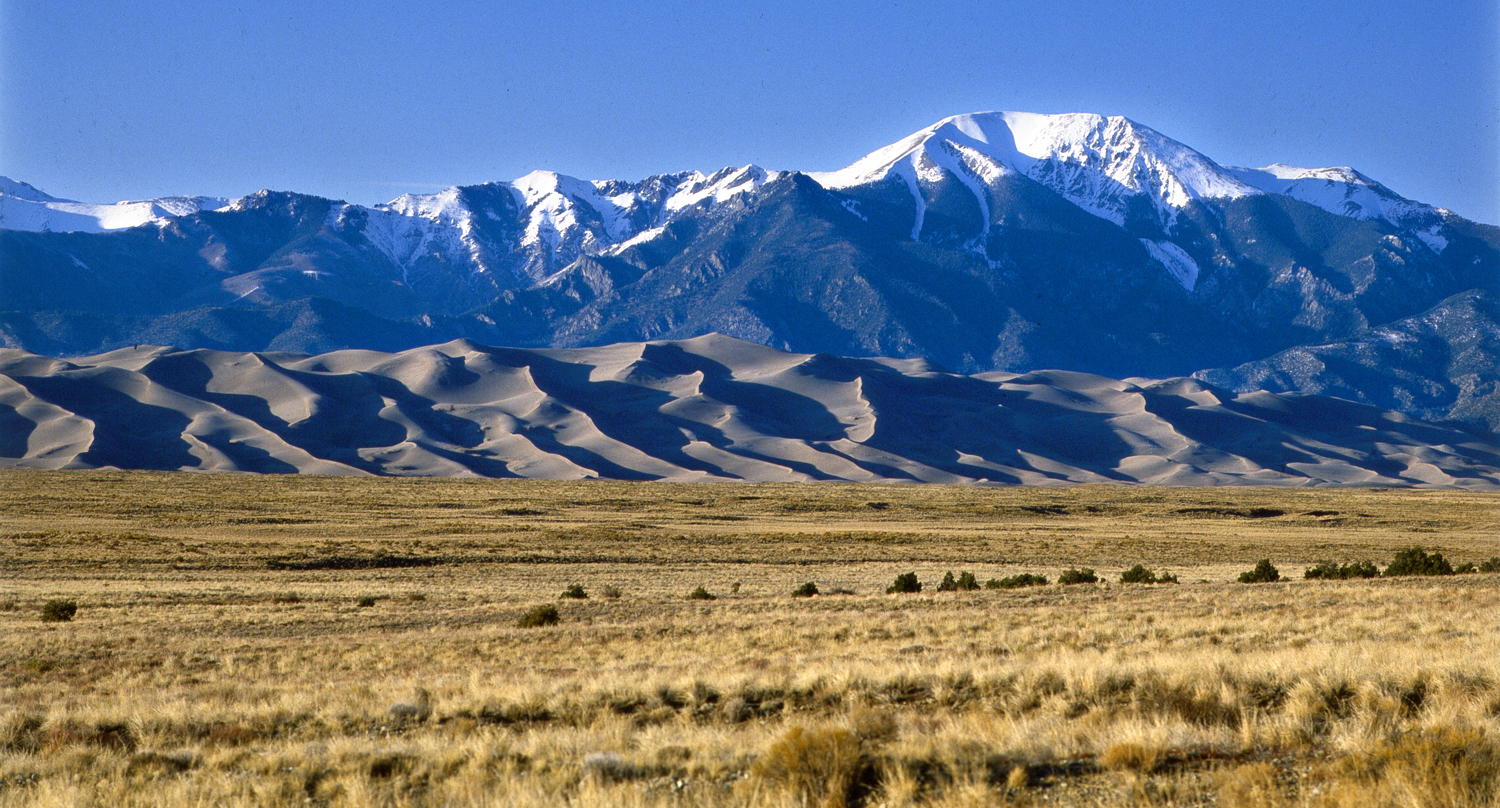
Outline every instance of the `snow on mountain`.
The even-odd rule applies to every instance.
[[[24,182],[17,181],[0,175],[0,195],[13,197],[29,201],[42,202],[60,202],[69,201],[55,198]]]
[[[1194,290],[1200,271],[1198,264],[1180,247],[1172,242],[1140,239],[1141,243],[1145,247],[1152,258],[1158,262],[1189,292]]]
[[[63,232],[78,231],[95,233],[126,229],[147,224],[163,224],[178,217],[203,210],[214,210],[226,206],[230,201],[221,198],[176,196],[140,201],[123,201],[112,205],[76,202],[52,197],[26,183],[0,177],[0,229]]]
[[[1241,181],[1265,192],[1288,196],[1342,216],[1365,220],[1382,220],[1414,229],[1426,229],[1441,221],[1437,208],[1404,198],[1385,186],[1348,167],[1300,168],[1277,163],[1259,169],[1237,168],[1228,169]],[[1446,240],[1438,239],[1446,247]]]
[[[837,171],[810,175],[830,190],[877,182],[893,174],[911,185],[920,212],[924,204],[915,181],[937,182],[945,171],[971,187],[984,206],[984,195],[979,188],[1012,171],[1040,182],[1094,215],[1122,225],[1134,197],[1147,197],[1158,211],[1163,225],[1169,224],[1179,210],[1197,199],[1240,197],[1260,192],[1208,158],[1186,146],[1123,117],[1088,114],[1045,115],[1014,112],[987,112],[950,117]]]
[[[572,240],[582,252],[593,252],[630,239],[642,231],[665,224],[681,211],[704,203],[713,206],[779,177],[781,172],[769,172],[751,164],[741,168],[726,168],[708,177],[696,171],[654,177],[640,183],[599,181],[589,182],[550,172],[536,171],[511,183],[529,217],[522,244],[529,245],[543,244],[555,251]]]

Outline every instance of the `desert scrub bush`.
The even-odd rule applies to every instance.
[[[973,591],[981,588],[972,572],[964,571],[956,579],[952,572],[948,570],[936,591]]]
[[[910,593],[917,593],[921,591],[922,585],[915,572],[908,572],[896,576],[892,585],[886,589],[887,594]]]
[[[1276,567],[1272,565],[1269,559],[1261,559],[1252,570],[1241,573],[1238,577],[1238,582],[1245,583],[1275,582],[1280,580],[1280,574]]]
[[[543,604],[528,611],[519,618],[517,625],[522,628],[530,628],[554,625],[560,621],[560,615],[556,606],[549,604]]]
[[[619,599],[622,595],[621,590],[612,585],[605,585],[601,591],[604,597],[608,599]]]
[[[716,596],[709,592],[704,586],[700,585],[690,592],[687,597],[692,600],[715,600]]]
[[[563,599],[586,599],[589,597],[582,585],[577,583],[569,585],[559,597]]]
[[[1478,564],[1478,572],[1485,573],[1489,573],[1500,572],[1500,557],[1493,557]]]
[[[1411,547],[1397,553],[1392,562],[1382,574],[1386,577],[1411,576],[1443,576],[1456,574],[1453,567],[1440,553],[1428,554],[1417,547]]]
[[[1060,573],[1058,579],[1058,583],[1064,585],[1087,584],[1097,583],[1099,579],[1092,568],[1073,568]]]
[[[1123,572],[1120,578],[1120,583],[1138,583],[1143,584],[1178,583],[1177,576],[1165,572],[1159,576],[1142,565],[1138,564]]]
[[[77,602],[70,600],[53,599],[46,602],[43,606],[41,612],[41,622],[67,622],[72,620],[77,611]]]
[[[1333,562],[1324,562],[1307,569],[1304,574],[1304,579],[1313,580],[1319,579],[1331,580],[1365,579],[1377,577],[1379,573],[1378,569],[1372,561],[1362,561],[1340,566]]]
[[[819,594],[819,590],[814,582],[807,582],[794,589],[791,593],[792,597],[811,597]]]
[[[1048,580],[1043,576],[1030,573],[1023,573],[999,579],[991,579],[984,584],[986,589],[1011,589],[1048,584]]]
[[[362,608],[374,607],[376,603],[376,598],[373,596],[362,596],[356,600],[357,607]]]

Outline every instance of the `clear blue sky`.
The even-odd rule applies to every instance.
[[[58,196],[101,202],[180,193],[238,196],[264,187],[307,192],[370,205],[406,192],[514,178],[539,168],[591,179],[638,179],[654,173],[756,163],[772,169],[831,170],[950,114],[994,109],[1124,114],[1229,165],[1352,165],[1403,194],[1487,223],[1500,223],[1500,8],[1496,0],[1343,0],[976,2],[949,0],[886,2],[442,2],[143,0],[0,0],[0,172]]]

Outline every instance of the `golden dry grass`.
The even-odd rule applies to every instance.
[[[1387,560],[1413,544],[1465,562],[1500,556],[1500,496],[1463,492],[1131,488],[997,489],[897,486],[583,483],[366,479],[90,472],[0,474],[0,805],[672,805],[1495,805],[1500,766],[1500,575],[1304,583],[1301,570],[1319,561]],[[935,594],[942,572],[972,570],[979,579],[1093,566],[1107,584]],[[1179,586],[1119,586],[1118,573],[1136,563],[1179,575]],[[1292,581],[1252,586],[1230,582],[1266,556]],[[52,597],[78,601],[73,622],[41,623],[40,607]],[[558,625],[522,630],[517,618],[544,602],[559,608]],[[895,574],[915,570],[927,587],[919,595],[883,595]],[[431,693],[430,715],[389,713],[421,688]],[[790,590],[808,580],[855,594],[792,599]],[[709,602],[685,597],[700,584],[719,597]],[[559,599],[576,582],[590,598]]]

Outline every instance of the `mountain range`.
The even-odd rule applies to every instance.
[[[755,166],[654,176],[640,181],[585,181],[549,172],[364,207],[297,193],[264,191],[233,200],[188,196],[104,206],[59,200],[21,182],[0,179],[0,345],[41,354],[78,357],[143,344],[230,351],[318,353],[351,348],[394,352],[461,339],[484,345],[555,348],[686,339],[716,332],[790,352],[925,359],[960,374],[1064,369],[1118,379],[1192,377],[1226,391],[1320,392],[1493,436],[1500,428],[1499,229],[1411,200],[1350,168],[1228,167],[1143,125],[1118,117],[997,112],[947,118],[834,172],[768,171]]]

